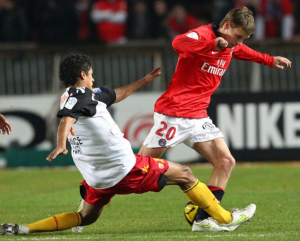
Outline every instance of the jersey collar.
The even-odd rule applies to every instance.
[[[215,22],[213,22],[212,24],[211,22],[211,27],[216,36],[216,37],[220,37],[219,33],[216,31],[219,29],[219,25]]]

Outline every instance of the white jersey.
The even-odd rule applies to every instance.
[[[69,134],[68,139],[72,147],[72,156],[75,164],[81,173],[88,185],[97,189],[105,189],[114,186],[126,176],[135,164],[136,160],[129,141],[124,138],[118,126],[106,108],[115,102],[116,96],[114,90],[106,87],[96,88],[92,91],[87,88],[67,88],[65,93],[61,96],[61,105],[57,117],[70,116],[77,119],[77,122],[73,124]]]

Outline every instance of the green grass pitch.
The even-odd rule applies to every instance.
[[[160,193],[149,193],[141,195],[131,194],[133,195],[116,196],[112,199],[111,203],[107,205],[98,221],[92,225],[85,228],[84,232],[80,234],[73,234],[71,230],[52,233],[37,233],[27,236],[0,236],[0,240],[152,240],[220,240],[224,241],[247,240],[300,240],[300,165],[295,163],[285,163],[265,164],[247,164],[237,165],[234,169],[226,191],[226,194],[222,202],[222,206],[229,209],[233,207],[244,207],[253,202],[257,205],[256,214],[251,221],[244,224],[233,232],[211,233],[192,233],[190,227],[186,222],[183,215],[183,208],[188,200],[177,186],[168,186]],[[22,169],[0,170],[0,222],[21,223],[30,223],[57,214],[68,211],[76,211],[79,200],[79,182],[83,179],[76,169],[62,168],[51,168],[49,169]],[[212,168],[206,165],[192,165],[191,168],[200,181],[207,182]]]

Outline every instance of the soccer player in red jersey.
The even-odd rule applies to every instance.
[[[222,77],[229,65],[232,58],[246,61],[250,61],[278,69],[291,68],[291,61],[283,57],[278,56],[272,57],[267,54],[260,53],[246,46],[243,41],[248,38],[255,31],[255,24],[252,11],[245,7],[232,9],[219,24],[215,23],[198,27],[184,34],[175,37],[172,43],[174,49],[179,55],[178,62],[175,71],[168,88],[155,103],[154,114],[154,125],[138,153],[145,156],[151,156],[156,158],[161,157],[168,147],[173,147],[183,142],[208,160],[213,166],[213,170],[207,185],[220,202],[221,201],[232,170],[235,164],[235,160],[224,140],[223,135],[208,116],[206,110],[210,104],[211,96],[218,87]],[[194,224],[209,217],[203,210],[199,208]],[[198,231],[196,227],[193,231]]]

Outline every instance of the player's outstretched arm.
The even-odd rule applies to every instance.
[[[286,58],[280,56],[276,56],[275,58],[274,56],[274,62],[272,68],[280,69],[291,68],[292,63],[291,62],[291,61]]]
[[[63,116],[65,117],[62,117],[60,124],[58,128],[57,139],[57,147],[50,153],[46,159],[46,160],[51,161],[57,157],[57,156],[62,154],[65,155],[69,152],[68,151],[66,147],[66,142],[68,135],[69,132],[72,126],[76,121],[76,119],[72,117],[68,116]]]
[[[128,85],[124,86],[114,89],[114,90],[116,94],[116,99],[114,103],[117,103],[123,100],[137,90],[142,87],[153,81],[153,80],[161,75],[160,69],[162,68],[160,67],[151,72],[141,79]]]
[[[3,136],[6,132],[9,136],[10,131],[12,131],[12,128],[10,124],[3,115],[0,114],[0,134],[2,130],[2,132]]]

